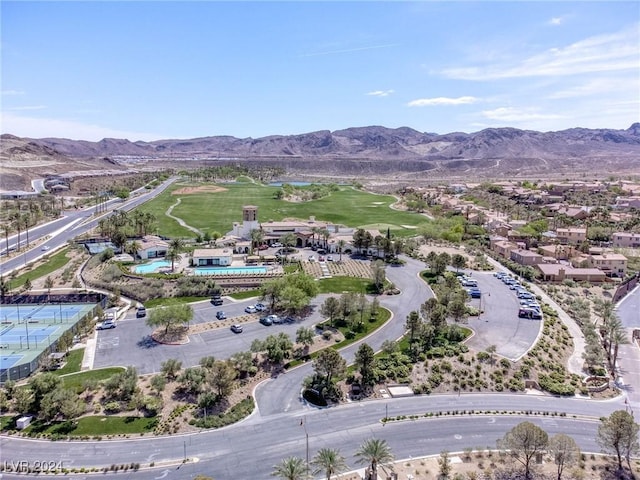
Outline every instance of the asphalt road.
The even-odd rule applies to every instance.
[[[109,211],[98,217],[94,216],[96,206],[78,210],[69,210],[65,211],[62,218],[41,225],[29,230],[29,238],[30,244],[47,237],[47,239],[36,247],[26,250],[15,257],[5,261],[0,266],[2,275],[6,275],[12,271],[23,267],[27,264],[66,245],[68,241],[86,232],[95,227],[100,219],[112,214],[113,210]],[[178,178],[172,177],[152,190],[140,189],[132,193],[132,197],[124,202],[119,199],[113,199],[107,202],[107,207],[129,211],[158,195]],[[9,237],[9,248],[15,247],[17,243],[17,234]],[[26,233],[22,232],[20,238],[21,247],[26,245]],[[2,250],[6,249],[5,242],[1,242]],[[44,246],[49,248],[48,252],[41,250]]]
[[[400,459],[438,453],[443,450],[461,451],[466,447],[495,447],[495,441],[516,424],[525,420],[533,421],[551,435],[561,432],[572,436],[585,451],[599,451],[594,439],[598,423],[595,417],[607,414],[616,408],[615,403],[518,395],[470,395],[459,396],[430,396],[360,402],[329,409],[317,409],[286,415],[275,415],[265,418],[253,416],[239,424],[219,430],[203,432],[197,435],[95,442],[48,442],[44,450],[42,442],[19,438],[1,437],[0,442],[3,459],[14,461],[62,461],[66,467],[108,466],[114,463],[155,463],[157,468],[136,473],[132,478],[157,479],[186,479],[202,473],[220,480],[241,478],[268,479],[273,466],[286,456],[306,457],[306,437],[308,433],[310,457],[323,447],[339,448],[352,468],[357,468],[352,455],[361,443],[371,437],[385,439]],[[573,411],[581,415],[577,419],[558,416],[505,416],[495,415],[455,416],[389,423],[383,427],[380,421],[387,412],[390,417],[401,415],[423,415],[428,412],[459,410],[501,411],[515,408],[523,410],[558,412]],[[197,458],[198,462],[179,466],[186,453],[187,458]],[[4,478],[14,478],[6,473]],[[124,478],[121,472],[117,478]]]
[[[636,287],[633,291],[626,296],[617,306],[616,312],[622,323],[626,329],[629,343],[620,345],[618,356],[618,365],[619,385],[626,393],[628,397],[628,405],[636,412],[640,412],[640,392],[639,388],[640,370],[640,349],[637,342],[632,342],[632,334],[634,329],[640,329],[640,287]]]

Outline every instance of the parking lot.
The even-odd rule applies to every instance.
[[[542,320],[523,318],[519,317],[520,304],[515,291],[511,289],[490,272],[474,272],[469,276],[477,281],[481,295],[480,299],[472,298],[469,303],[484,312],[478,317],[469,317],[469,326],[474,329],[475,335],[466,343],[473,349],[483,351],[491,345],[495,345],[497,354],[514,361],[520,358],[534,344],[542,326]]]
[[[98,331],[93,368],[98,368],[116,365],[124,366],[135,365],[139,374],[158,372],[162,363],[171,358],[181,361],[185,367],[196,365],[202,357],[213,356],[218,359],[225,359],[237,352],[250,350],[251,343],[256,339],[263,339],[268,335],[283,332],[295,340],[295,333],[301,325],[311,326],[321,320],[318,306],[327,297],[323,295],[316,298],[312,304],[313,310],[309,316],[299,319],[294,323],[285,323],[266,326],[259,323],[260,316],[265,316],[267,312],[248,314],[244,311],[247,306],[257,303],[257,299],[244,300],[237,302],[223,296],[223,306],[213,306],[209,300],[193,304],[194,318],[191,324],[214,322],[224,323],[216,318],[217,311],[224,311],[228,319],[233,323],[233,318],[243,318],[243,333],[234,334],[225,320],[225,327],[210,330],[189,336],[189,343],[182,345],[162,345],[150,338],[153,329],[145,325],[145,318],[137,318],[134,310],[127,314],[126,318],[117,322],[117,328]]]

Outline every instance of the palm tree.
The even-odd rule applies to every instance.
[[[9,280],[5,280],[4,276],[0,276],[0,298],[3,302],[7,293],[9,293],[10,289],[10,285]]]
[[[254,252],[254,248],[258,247],[262,241],[264,237],[264,232],[260,229],[252,229],[250,233],[251,241],[251,254],[252,256]]]
[[[379,464],[384,464],[393,461],[394,457],[386,441],[372,438],[367,440],[363,443],[355,454],[358,463],[368,463],[370,471],[373,475],[374,478],[377,478],[377,468]]]
[[[2,229],[5,237],[6,247],[7,254],[8,254],[9,246],[9,242],[8,244],[9,238],[9,233],[11,233],[12,229],[12,228],[11,224],[7,223],[6,223],[2,225]]]
[[[180,252],[184,245],[183,239],[177,238],[173,238],[169,243],[169,249],[167,253],[167,258],[171,259],[172,267],[171,267],[173,273],[174,270],[174,264],[175,260],[179,258]]]
[[[337,244],[339,252],[340,257],[339,258],[340,263],[342,260],[342,255],[345,245],[346,247],[346,242],[344,239],[340,239]]]
[[[13,212],[10,217],[12,221],[12,225],[15,229],[17,232],[17,241],[16,250],[19,251],[20,249],[20,244],[21,220],[21,216],[19,212]]]
[[[139,242],[135,241],[130,241],[125,245],[125,249],[126,253],[128,253],[133,256],[134,260],[135,260],[137,253],[141,248],[141,244]]]
[[[338,449],[325,448],[318,450],[311,463],[316,467],[313,474],[316,474],[324,471],[326,474],[326,480],[330,480],[331,476],[345,470],[347,466],[345,462],[345,458],[341,455]]]
[[[307,469],[303,460],[298,457],[289,457],[284,459],[278,464],[274,466],[274,469],[271,475],[276,476],[284,480],[300,480],[308,478]]]

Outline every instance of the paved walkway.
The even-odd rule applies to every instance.
[[[181,203],[181,198],[178,198],[175,204],[170,206],[165,213],[165,215],[177,221],[181,226],[190,230],[199,235],[203,235],[204,233],[194,227],[188,225],[180,218],[172,215],[172,210]]]

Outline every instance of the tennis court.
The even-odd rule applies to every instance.
[[[26,322],[33,323],[56,324],[72,324],[76,322],[95,307],[95,304],[61,304],[33,305],[35,304],[15,305],[0,305],[0,322],[5,325],[10,324],[18,324]]]
[[[57,339],[60,335],[55,335],[60,327],[56,326],[46,326],[46,327],[30,325],[29,323],[13,325],[0,333],[0,348],[6,348],[21,349],[28,348],[37,347],[44,342],[49,346],[53,340]]]
[[[22,355],[8,355],[4,356],[0,356],[0,369],[7,369],[12,367],[21,360],[24,356]]]

